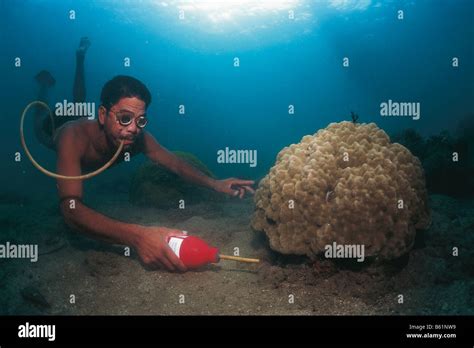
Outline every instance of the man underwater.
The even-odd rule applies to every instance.
[[[207,176],[160,145],[152,135],[143,129],[147,123],[146,111],[151,102],[151,95],[147,87],[140,81],[130,76],[116,76],[105,84],[101,93],[101,104],[98,110],[98,120],[90,120],[79,116],[72,122],[70,117],[57,129],[53,138],[48,131],[51,127],[49,119],[42,119],[41,114],[38,110],[35,116],[35,131],[38,138],[43,144],[57,152],[57,172],[62,175],[77,176],[96,169],[107,163],[116,151],[121,141],[125,141],[123,150],[130,153],[130,157],[143,152],[150,160],[165,167],[169,170],[192,182],[232,196],[244,197],[245,192],[255,193],[251,186],[255,181],[231,178],[223,180],[216,180]],[[97,212],[82,203],[82,180],[72,180],[58,179],[57,184],[61,211],[66,223],[71,227],[90,236],[110,243],[128,245],[135,249],[146,266],[165,268],[170,271],[186,271],[186,267],[166,243],[169,236],[182,235],[182,231],[159,226],[145,226],[118,221]],[[90,44],[88,38],[82,38],[76,54],[76,72],[73,91],[74,102],[85,102],[84,63],[85,54]],[[54,86],[54,80],[48,72],[42,71],[35,77],[40,85],[40,98],[45,100],[47,88]],[[70,200],[75,200],[75,209],[70,209]],[[119,156],[117,163],[123,161],[123,156]],[[58,117],[60,122],[65,117]]]

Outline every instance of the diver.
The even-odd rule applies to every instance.
[[[242,198],[246,192],[254,194],[252,186],[255,181],[232,178],[217,180],[207,176],[160,145],[154,137],[144,129],[147,124],[148,117],[146,111],[151,102],[151,95],[147,87],[137,79],[129,76],[115,76],[102,87],[97,120],[89,120],[83,117],[70,121],[70,116],[57,130],[52,132],[51,122],[37,120],[42,117],[39,110],[35,116],[35,133],[43,144],[56,151],[57,157],[57,172],[62,175],[77,176],[84,172],[96,169],[108,161],[117,150],[122,141],[124,151],[130,152],[130,158],[141,152],[154,162],[192,182],[225,194]],[[87,235],[109,243],[126,245],[135,249],[144,264],[150,267],[159,267],[174,271],[186,271],[186,267],[167,244],[167,237],[183,235],[184,231],[158,226],[146,226],[123,222],[110,218],[86,206],[82,201],[83,195],[82,180],[72,180],[58,179],[57,184],[61,211],[65,221],[69,226]],[[76,72],[73,91],[75,101],[85,101],[84,58],[91,41],[83,37],[76,55]],[[48,88],[52,87],[55,81],[51,74],[44,71],[37,74],[36,79],[40,85],[40,99],[45,100]],[[116,163],[122,162],[124,156],[120,156]]]

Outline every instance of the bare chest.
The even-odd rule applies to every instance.
[[[97,151],[93,146],[89,146],[81,158],[81,168],[83,172],[97,170],[111,160],[115,153],[111,151],[105,153]],[[132,148],[128,149],[124,149],[121,153],[113,163],[112,166],[119,164],[130,159],[135,156],[139,153],[136,148]]]

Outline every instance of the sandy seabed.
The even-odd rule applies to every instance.
[[[368,267],[359,269],[338,265],[323,259],[312,261],[303,257],[282,256],[271,251],[263,234],[252,231],[250,221],[253,210],[252,198],[240,200],[229,199],[223,203],[201,203],[182,210],[164,210],[137,207],[129,204],[127,194],[100,195],[88,205],[107,215],[128,222],[182,229],[200,237],[226,254],[232,254],[235,247],[239,248],[240,256],[261,258],[262,262],[258,265],[239,264],[234,261],[223,261],[200,270],[180,274],[145,269],[133,251],[130,257],[124,256],[124,247],[111,246],[91,240],[69,229],[62,220],[55,202],[48,205],[31,202],[0,202],[0,214],[1,242],[39,243],[39,262],[33,263],[28,260],[8,259],[0,260],[0,314],[113,315],[143,314],[150,315],[382,315],[428,314],[441,315],[474,314],[474,200],[457,200],[446,196],[430,195],[430,202],[433,218],[432,226],[418,239],[416,246],[408,256],[384,267]],[[452,256],[452,247],[459,248],[459,256]],[[75,303],[70,303],[71,295],[75,296]]]

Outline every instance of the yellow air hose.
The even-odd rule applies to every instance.
[[[220,259],[231,260],[248,263],[259,263],[260,261],[259,259],[247,258],[233,256],[225,255],[219,254]]]
[[[48,110],[51,119],[52,125],[52,136],[54,139],[55,133],[54,118],[52,114],[51,110],[47,104],[43,102],[39,101],[33,101],[25,108],[21,116],[20,127],[20,133],[21,143],[25,152],[27,156],[35,167],[43,173],[51,177],[58,179],[77,180],[81,180],[88,179],[101,173],[111,166],[115,161],[120,154],[123,148],[124,144],[124,140],[121,141],[119,146],[116,152],[112,158],[105,164],[100,168],[90,173],[82,175],[76,176],[70,176],[62,175],[49,171],[36,162],[32,156],[26,144],[24,136],[24,119],[27,112],[33,105],[40,105],[44,107]]]

